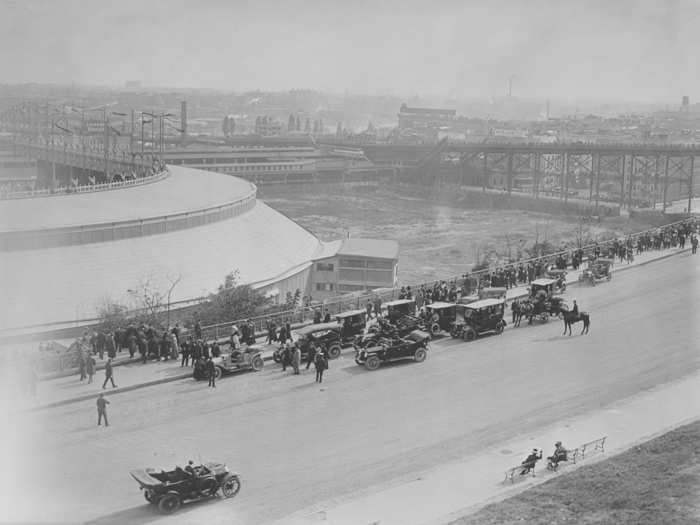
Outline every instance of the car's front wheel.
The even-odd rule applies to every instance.
[[[241,485],[240,478],[236,475],[228,475],[223,481],[221,485],[222,494],[227,498],[230,498],[234,496],[239,492]]]
[[[369,370],[374,370],[378,369],[380,365],[380,361],[378,357],[376,356],[369,356],[366,361],[365,363],[365,367]]]
[[[182,506],[182,501],[178,493],[173,492],[169,492],[160,499],[158,503],[158,507],[161,512],[165,514],[171,514],[177,511]]]
[[[471,328],[466,328],[463,334],[463,340],[466,341],[473,341],[476,337],[476,332]]]
[[[437,323],[432,323],[430,327],[430,333],[433,335],[437,335],[440,331],[440,325]]]
[[[253,358],[251,365],[252,365],[253,370],[258,371],[260,371],[264,366],[264,362],[263,358],[259,355],[258,355]]]
[[[222,368],[217,366],[216,368],[215,366],[215,377],[217,380],[221,378],[223,375],[223,370]]]
[[[427,355],[425,348],[420,347],[422,348],[419,348],[415,351],[414,358],[416,362],[422,362],[426,359]]]
[[[331,359],[335,359],[341,356],[341,348],[339,344],[333,344],[329,346],[328,350],[329,356]]]
[[[154,504],[155,502],[152,491],[149,489],[145,489],[144,492],[144,497],[149,503]]]

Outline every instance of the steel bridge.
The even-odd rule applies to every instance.
[[[696,157],[700,156],[700,147],[691,145],[560,143],[549,144],[535,143],[469,143],[449,142],[444,139],[434,146],[388,145],[374,145],[361,146],[370,160],[380,163],[399,163],[403,168],[431,172],[436,182],[449,177],[440,172],[439,166],[450,162],[457,163],[461,169],[458,175],[451,174],[452,181],[460,184],[502,189],[510,194],[514,191],[525,191],[538,198],[541,194],[555,195],[566,201],[572,196],[583,197],[597,208],[601,199],[609,201],[612,194],[622,208],[644,201],[654,208],[657,202],[667,203],[669,199],[689,198],[688,211],[692,198],[699,190],[694,174]]]

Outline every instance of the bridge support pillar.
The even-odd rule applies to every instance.
[[[692,213],[691,208],[692,204],[693,192],[694,158],[694,154],[690,158],[689,178],[688,181],[688,206],[687,211],[689,216]]]
[[[482,191],[486,192],[486,189],[488,181],[488,169],[487,165],[488,159],[488,155],[485,151],[483,154],[483,161],[482,182]]]
[[[621,193],[620,198],[620,207],[621,211],[624,207],[625,195],[625,181],[626,165],[627,157],[623,154],[621,158],[621,162],[620,193]]]
[[[600,187],[601,165],[601,157],[599,152],[596,156],[597,160],[596,165],[596,188],[595,192],[596,194],[595,205],[596,215],[600,216],[599,215],[599,205]]]
[[[534,198],[538,199],[539,195],[539,184],[540,170],[541,154],[536,152],[534,161],[533,184],[533,190],[532,188]]]
[[[669,181],[669,156],[667,153],[665,160],[664,178],[663,199],[663,205],[662,210],[664,214],[666,212],[667,198],[668,185]]]
[[[511,195],[513,182],[513,153],[508,154],[507,169],[507,191],[509,196]]]
[[[633,186],[636,173],[636,167],[635,156],[631,154],[630,159],[630,163],[628,185],[628,209],[631,209],[633,206],[632,200],[633,194]]]

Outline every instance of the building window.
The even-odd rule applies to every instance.
[[[334,271],[334,264],[332,263],[326,263],[319,262],[316,266],[317,271],[325,271],[330,272]]]
[[[366,261],[362,259],[340,259],[340,266],[350,268],[365,268],[366,264]]]
[[[367,270],[366,280],[367,282],[378,283],[384,283],[393,284],[393,271],[379,270]]]
[[[339,278],[344,281],[364,282],[365,280],[364,274],[364,270],[359,269],[355,270],[351,269],[341,269],[339,272]]]
[[[360,291],[364,291],[366,286],[362,285],[355,285],[343,284],[339,284],[338,286],[338,290],[340,291],[347,292]]]
[[[316,290],[319,291],[329,291],[329,292],[334,290],[334,284],[332,283],[316,283]]]
[[[389,270],[393,269],[394,264],[393,260],[367,260],[367,268],[380,269]]]

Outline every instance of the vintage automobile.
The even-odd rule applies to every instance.
[[[341,351],[344,346],[350,346],[352,341],[343,342],[341,338],[341,325],[336,322],[331,322],[327,323],[320,323],[307,325],[292,331],[292,341],[298,344],[300,348],[302,361],[307,359],[312,342],[326,354],[329,358],[334,359],[341,355]],[[281,347],[273,351],[273,360],[278,363],[282,361],[283,350]]]
[[[600,258],[594,261],[589,261],[588,268],[583,270],[579,276],[579,281],[587,283],[594,286],[598,280],[606,280],[610,281],[612,277],[611,270],[614,263],[614,259]]]
[[[363,366],[369,370],[376,370],[382,363],[400,360],[412,359],[418,362],[424,361],[427,356],[427,351],[429,350],[430,334],[419,330],[415,330],[403,338],[396,337],[392,338],[381,338],[377,345],[364,348],[356,348],[355,353],[355,361],[358,365]]]
[[[414,330],[420,330],[424,329],[424,325],[423,320],[416,316],[416,306],[414,299],[401,299],[382,304],[383,313],[384,317],[398,329],[400,337]],[[372,331],[379,331],[376,324],[369,328]]]
[[[556,282],[555,289],[563,293],[566,289],[566,276],[568,272],[563,269],[551,269],[546,272],[546,277],[550,279],[554,279]]]
[[[157,471],[151,468],[130,471],[130,475],[136,480],[143,491],[145,499],[151,504],[156,505],[162,513],[170,514],[178,510],[183,503],[216,496],[219,491],[226,498],[231,498],[239,492],[241,485],[240,477],[235,473],[230,472],[224,463],[207,463],[200,465],[194,465],[191,461],[189,466],[185,469],[178,467],[172,471]]]
[[[530,297],[535,297],[544,295],[546,298],[550,298],[556,293],[562,293],[564,290],[558,287],[557,279],[543,278],[533,280],[530,287]]]
[[[506,325],[504,318],[505,305],[504,301],[492,298],[482,300],[467,304],[458,304],[456,307],[456,317],[450,330],[451,336],[455,338],[461,338],[466,341],[471,341],[485,333],[492,332],[498,334],[502,333]]]
[[[437,301],[425,306],[425,323],[429,330],[430,334],[435,335],[441,331],[445,331],[449,332],[456,317],[456,303],[441,302]]]
[[[340,333],[343,344],[351,343],[355,340],[356,336],[363,334],[367,325],[367,311],[364,309],[358,309],[339,313],[335,317],[340,326]]]
[[[262,369],[264,365],[264,361],[261,354],[261,349],[256,345],[242,345],[241,349],[237,351],[229,350],[221,353],[219,357],[212,357],[215,368],[215,376],[218,380],[226,373],[248,369],[258,371]],[[206,361],[200,360],[195,364],[193,374],[194,379],[201,380],[208,378],[207,366]]]

